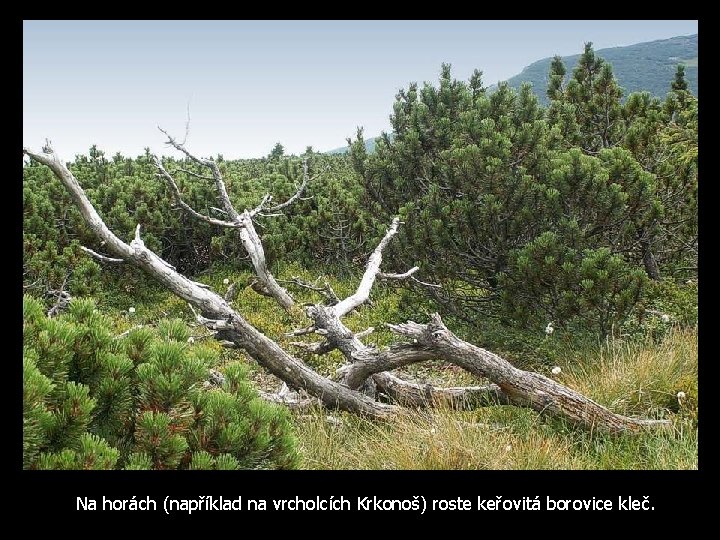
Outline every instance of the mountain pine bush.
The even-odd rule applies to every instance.
[[[382,221],[398,214],[405,223],[387,253],[399,271],[419,264],[425,279],[444,286],[429,293],[443,310],[472,322],[495,316],[510,324],[541,326],[552,320],[559,326],[583,327],[604,334],[627,318],[642,297],[648,281],[668,278],[682,282],[697,275],[697,99],[687,91],[680,70],[665,103],[642,93],[629,95],[626,103],[609,64],[598,58],[589,43],[569,78],[559,57],[552,63],[549,81],[550,108],[542,108],[528,84],[516,91],[502,82],[492,93],[483,86],[480,72],[475,72],[467,82],[453,79],[449,65],[443,64],[438,85],[412,83],[397,94],[391,117],[392,135],[382,134],[372,154],[367,154],[361,129],[351,147],[351,160]]]
[[[56,318],[48,318],[41,302],[27,294],[23,300],[23,467],[29,469],[199,469],[293,468],[296,464],[295,444],[287,409],[262,401],[247,379],[247,368],[242,363],[229,363],[210,376],[216,358],[210,349],[188,343],[189,329],[179,320],[161,320],[155,329],[140,326],[117,336],[111,329],[111,321],[97,310],[93,300],[74,299],[66,313]]]

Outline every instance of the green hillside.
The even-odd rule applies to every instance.
[[[366,140],[365,143],[366,149],[368,153],[374,152],[375,148],[376,140],[380,137],[374,137]],[[325,154],[344,154],[348,152],[349,148],[348,146],[342,147],[327,151]]]
[[[609,48],[597,50],[596,54],[612,65],[613,71],[619,83],[625,89],[625,95],[638,91],[648,91],[655,96],[664,97],[670,89],[677,64],[682,63],[686,66],[686,79],[693,94],[698,95],[698,34],[648,42],[622,47]],[[552,58],[545,58],[528,66],[517,75],[507,80],[510,86],[518,88],[523,82],[530,82],[543,104],[547,104],[546,88],[549,69]],[[575,66],[580,54],[562,57],[569,75]]]

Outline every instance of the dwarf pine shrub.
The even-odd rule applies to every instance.
[[[76,299],[71,302],[68,312],[56,318],[48,318],[41,302],[26,294],[23,301],[24,333],[23,364],[23,466],[27,469],[277,469],[294,468],[297,458],[289,415],[285,408],[262,401],[247,379],[247,369],[242,363],[233,363],[220,367],[221,376],[208,379],[217,357],[201,346],[187,343],[189,329],[179,320],[160,321],[156,329],[145,327],[135,328],[125,334],[115,335],[109,319],[98,311],[93,300]]]

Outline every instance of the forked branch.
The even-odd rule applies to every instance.
[[[171,175],[165,170],[160,160],[156,158],[156,164],[160,175],[164,178],[170,189],[177,204],[191,215],[206,222],[219,226],[239,229],[240,239],[253,265],[257,278],[268,292],[285,310],[289,310],[294,304],[294,300],[282,286],[280,286],[268,268],[262,243],[254,227],[253,218],[271,198],[268,194],[255,209],[238,212],[231,201],[220,168],[213,160],[199,158],[188,151],[184,144],[179,143],[164,130],[157,128],[168,137],[168,144],[184,154],[194,162],[210,170],[219,197],[222,202],[223,210],[228,217],[229,221],[216,219],[202,214],[193,209],[183,201],[177,185]],[[305,174],[302,189],[307,185],[307,174]]]
[[[239,228],[243,227],[243,223],[220,220],[200,213],[195,210],[183,200],[179,189],[174,179],[164,167],[161,161],[157,156],[153,156],[155,164],[159,171],[158,176],[164,179],[170,190],[177,205],[194,217],[200,220],[216,226],[231,228]]]

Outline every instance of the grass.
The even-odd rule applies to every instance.
[[[348,415],[335,415],[342,423],[328,422],[324,411],[298,417],[301,428],[297,430],[304,468],[317,469],[697,469],[697,333],[693,330],[675,330],[659,344],[611,342],[596,352],[586,351],[584,358],[570,357],[559,378],[564,383],[586,394],[617,412],[642,416],[671,418],[672,429],[633,435],[613,436],[579,430],[561,420],[543,418],[533,411],[511,407],[490,407],[470,412],[446,410],[412,411],[385,422],[372,422]],[[685,392],[686,398],[680,402],[676,396],[679,391]]]
[[[563,370],[555,378],[617,412],[637,417],[670,418],[672,429],[633,436],[611,436],[579,430],[560,420],[541,416],[534,411],[501,405],[467,412],[439,409],[407,412],[388,421],[374,422],[344,413],[320,411],[296,415],[296,432],[303,468],[316,469],[697,469],[697,329],[677,327],[659,341],[652,337],[609,340],[604,343],[572,339],[557,332],[550,341],[543,337],[539,351]],[[291,315],[278,308],[272,299],[257,294],[246,286],[252,274],[229,268],[218,268],[196,278],[222,294],[226,289],[225,278],[240,285],[235,305],[246,319],[293,354],[299,353],[289,342],[318,340],[317,336],[289,337],[284,333],[309,324],[301,309]],[[194,321],[187,304],[168,292],[137,282],[124,291],[119,289],[100,297],[98,306],[114,319],[119,332],[138,324],[156,325],[161,318],[179,318],[192,325]],[[379,283],[372,295],[373,303],[346,317],[346,324],[355,331],[374,326],[376,330],[364,342],[378,346],[390,343],[393,338],[382,323],[403,321],[400,312],[401,293]],[[412,377],[442,385],[473,385],[479,381],[466,372],[433,361],[407,368]],[[197,345],[216,349],[219,363],[241,359],[249,362],[255,383],[265,390],[276,390],[280,383],[239,351],[224,349],[211,339],[201,339],[208,332],[198,325],[192,329]],[[304,360],[324,375],[332,375],[344,360],[338,353]],[[516,365],[550,375],[550,365],[542,362],[523,362],[523,353],[518,348],[509,357]],[[277,272],[279,278],[299,277],[312,282],[317,276],[296,266],[285,266]],[[350,279],[339,280],[327,277],[340,297],[351,294],[358,281]],[[289,288],[299,304],[320,300],[313,292]],[[680,390],[687,396],[681,401],[676,397]],[[477,343],[484,344],[479,328]],[[415,320],[424,321],[424,315],[418,314]],[[135,313],[128,313],[129,306],[135,307]],[[528,335],[526,344],[537,337]]]

